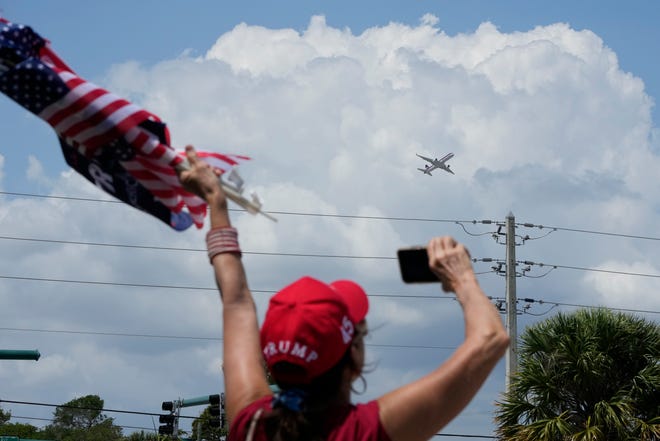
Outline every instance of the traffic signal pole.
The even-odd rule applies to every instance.
[[[40,354],[38,350],[0,350],[0,359],[5,360],[32,360],[36,361],[40,359]]]
[[[180,409],[186,407],[205,405],[210,405],[209,413],[210,415],[209,425],[213,427],[219,427],[224,425],[224,393],[221,394],[207,395],[191,398],[163,402],[161,407],[163,411],[168,411],[169,414],[159,415],[159,421],[162,425],[158,428],[158,433],[164,435],[171,435],[175,437],[178,435],[178,423],[180,415]]]

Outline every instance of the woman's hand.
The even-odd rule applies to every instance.
[[[438,277],[442,284],[442,289],[446,292],[453,292],[457,293],[464,284],[469,283],[476,283],[476,279],[473,270],[469,252],[463,245],[458,243],[451,237],[447,236],[432,238],[427,247],[429,259],[429,267]]]
[[[182,186],[188,191],[200,197],[209,203],[214,202],[215,204],[220,203],[226,205],[226,199],[219,180],[222,171],[213,167],[198,157],[193,146],[188,145],[186,148],[186,156],[189,164],[189,168],[185,170],[180,170],[178,174]]]

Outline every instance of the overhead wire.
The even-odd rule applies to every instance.
[[[654,310],[650,310],[627,308],[623,308],[613,307],[598,305],[591,305],[568,303],[563,302],[549,301],[540,299],[524,298],[518,298],[517,301],[519,303],[523,302],[530,303],[536,303],[541,304],[574,307],[581,308],[598,309],[602,309],[626,312],[646,313],[653,314],[660,314],[660,311]],[[506,298],[502,297],[488,297],[492,300],[497,301],[506,301]]]
[[[404,217],[382,216],[352,215],[324,213],[310,213],[290,211],[282,211],[275,210],[266,212],[270,214],[298,216],[321,217],[359,219],[378,220],[401,221],[434,222],[443,223],[472,222],[468,220],[442,219]],[[48,198],[87,202],[114,203],[124,204],[120,201],[107,199],[99,199],[80,197],[76,197],[53,195],[43,195],[31,193],[27,193],[0,191],[0,194],[25,197]],[[229,211],[246,212],[242,209],[236,209],[230,208]]]
[[[139,415],[154,416],[159,416],[161,413],[117,409],[88,407],[76,406],[64,404],[59,405],[55,404],[39,402],[0,399],[0,403],[5,403],[36,406],[50,407],[84,410],[90,410],[115,413]],[[198,417],[186,416],[179,416],[182,418],[196,418]]]
[[[656,241],[660,241],[660,237],[649,236],[618,233],[600,231],[584,229],[571,228],[552,226],[545,226],[545,228],[551,228],[560,231],[573,232],[589,234],[626,238],[646,240]],[[522,224],[523,227],[527,225]]]
[[[544,277],[553,270],[557,268],[568,269],[590,272],[596,272],[632,276],[655,278],[660,278],[660,274],[656,274],[633,272],[628,271],[610,270],[599,268],[593,268],[573,266],[526,261],[517,261],[514,263],[518,264],[551,268],[549,271],[540,276],[535,276],[525,275],[525,277],[536,278]],[[506,263],[506,259],[488,258],[472,258],[473,262],[496,263]]]
[[[458,224],[465,230],[463,223],[482,224],[495,224],[502,223],[501,221],[487,220],[466,220],[407,217],[383,216],[350,215],[323,213],[311,213],[279,210],[281,211],[267,211],[273,214],[298,216],[362,219],[402,221],[433,222],[444,223],[453,223]],[[516,226],[541,229],[546,228],[553,229],[559,231],[573,232],[598,235],[656,241],[660,241],[660,237],[609,232],[595,230],[539,225],[528,223],[516,223]],[[15,196],[54,199],[71,200],[75,201],[107,203],[124,204],[123,202],[117,200],[67,196],[59,195],[47,195],[32,193],[0,191],[0,194]],[[230,208],[229,211],[246,212],[242,209],[236,209]],[[474,236],[474,233],[467,233]]]
[[[0,236],[0,240],[10,240],[49,243],[77,245],[125,248],[172,251],[199,252],[207,253],[205,249],[195,248],[169,247],[142,245],[118,244],[99,242],[93,242],[31,238],[8,236]],[[369,256],[341,255],[314,253],[289,253],[275,252],[243,251],[242,249],[242,254],[294,257],[307,257],[330,258],[353,259],[397,260],[396,256]]]
[[[146,288],[170,289],[183,290],[200,290],[217,292],[217,288],[207,287],[199,287],[180,285],[167,285],[145,284],[92,281],[65,279],[37,278],[38,277],[24,277],[0,275],[0,279],[28,280],[30,281],[84,284]],[[390,298],[409,299],[437,299],[454,300],[454,298],[449,296],[432,295],[398,294],[389,294],[367,293],[368,297]],[[581,305],[563,304],[566,306],[573,306],[589,308],[593,307],[610,309],[615,310],[630,311],[652,313],[660,313],[660,311],[641,310],[631,309],[602,307],[598,306]],[[252,289],[252,293],[257,293],[274,294],[278,290],[268,290]],[[557,303],[555,302],[544,302],[547,303]]]
[[[52,418],[30,417],[26,416],[20,416],[12,414],[11,417],[13,419],[19,419],[30,420],[41,421],[52,422],[55,420]],[[157,430],[152,427],[128,426],[129,425],[114,424],[114,425],[123,429],[137,429],[145,431],[156,432]]]
[[[560,265],[554,264],[550,265],[546,264],[546,266],[553,266],[557,268],[570,269],[575,270],[595,272],[614,274],[624,275],[629,276],[648,277],[653,278],[660,278],[660,274],[653,274],[641,273],[626,271],[609,270],[596,268],[588,268],[573,266]]]
[[[65,330],[51,329],[19,328],[13,327],[0,327],[0,331],[30,332],[39,333],[71,334],[78,335],[108,336],[115,337],[146,338],[159,339],[182,340],[215,341],[224,341],[222,337],[183,336],[154,334],[132,333],[110,332]],[[390,344],[369,343],[365,343],[365,346],[383,348],[406,349],[427,349],[450,350],[456,350],[456,346],[415,345]]]
[[[139,245],[99,242],[77,241],[21,237],[0,235],[0,240],[8,240],[49,243],[91,246],[110,247],[154,250],[173,251],[194,252],[205,253],[206,250],[199,248],[169,247],[146,245]],[[250,255],[282,256],[285,257],[303,257],[326,258],[349,259],[386,260],[396,260],[397,256],[373,256],[332,254],[316,253],[295,253],[273,252],[251,251],[242,251],[243,254]],[[576,270],[596,272],[645,277],[660,278],[660,274],[653,274],[583,267],[553,264],[538,263],[532,262],[533,265]],[[503,259],[487,258],[489,259],[472,259],[476,262],[480,261],[485,262],[504,262]],[[529,261],[520,261],[516,262],[527,264]],[[484,274],[491,271],[486,271],[478,274]],[[529,275],[525,277],[535,277]]]
[[[218,291],[217,287],[204,287],[180,285],[150,284],[128,283],[85,280],[46,278],[18,276],[0,275],[0,279],[46,282],[96,285],[147,288],[186,290]],[[367,297],[394,298],[439,299],[453,300],[451,296],[433,295],[399,294],[389,294],[375,293],[369,292]],[[251,289],[252,293],[274,294],[278,290]]]

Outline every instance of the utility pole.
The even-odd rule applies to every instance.
[[[515,229],[515,220],[514,215],[510,212],[506,218],[506,312],[506,326],[510,340],[510,343],[506,353],[506,367],[505,390],[509,393],[511,376],[517,372],[517,309],[516,286]]]

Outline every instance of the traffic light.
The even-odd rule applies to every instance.
[[[164,425],[161,425],[158,430],[159,434],[169,435],[173,434],[174,430],[174,423],[175,417],[171,414],[159,415],[159,422]]]
[[[221,411],[220,406],[221,400],[219,394],[215,394],[213,395],[209,395],[209,416],[210,414],[209,423],[210,427],[221,427],[221,421],[220,417]]]
[[[159,426],[158,433],[164,435],[173,435],[175,430],[176,416],[175,414],[176,408],[172,401],[167,401],[162,403],[162,410],[171,412],[169,414],[159,415],[159,422],[161,425]]]

